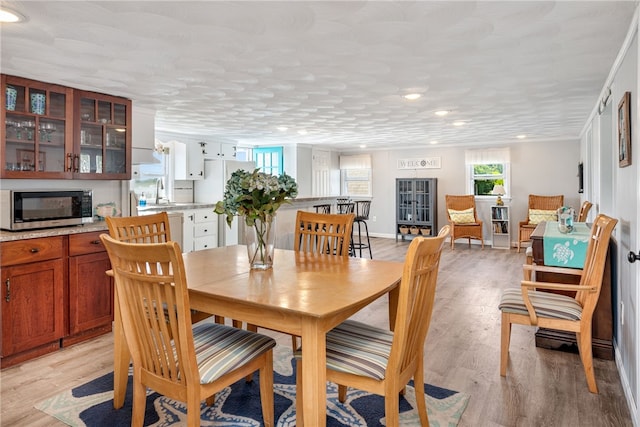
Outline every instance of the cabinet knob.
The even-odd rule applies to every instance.
[[[92,243],[90,244],[98,245],[102,242],[99,240],[95,240],[90,242]]]
[[[10,279],[6,279],[5,286],[6,284],[6,294],[5,298],[6,302],[10,302]]]
[[[39,251],[39,249],[37,248],[31,248],[30,251],[32,253],[38,253]]]

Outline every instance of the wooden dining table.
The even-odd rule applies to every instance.
[[[302,340],[302,384],[304,397],[303,408],[305,424],[319,427],[326,426],[326,333],[364,307],[387,293],[389,298],[389,322],[394,325],[398,296],[398,288],[404,264],[399,262],[310,254],[288,250],[276,249],[273,268],[265,271],[249,270],[246,246],[230,246],[192,252],[184,255],[191,308],[269,329],[300,336]],[[119,310],[117,306],[114,327],[114,408],[123,406],[130,358],[120,323]]]

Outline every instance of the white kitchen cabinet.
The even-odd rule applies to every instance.
[[[171,157],[173,164],[173,180],[200,180],[204,179],[204,162],[203,149],[201,145],[193,142],[185,143],[177,141],[172,141],[171,148]]]
[[[204,158],[209,159],[236,160],[236,145],[232,143],[220,142],[202,142]]]
[[[183,211],[183,241],[184,245],[182,249],[184,253],[205,249],[214,248],[218,246],[218,215],[213,212],[213,208],[203,208],[201,209],[192,209]]]

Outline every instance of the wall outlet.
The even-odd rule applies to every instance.
[[[373,216],[372,217],[372,222],[376,222],[377,219],[375,215]]]

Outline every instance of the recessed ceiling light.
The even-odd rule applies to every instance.
[[[438,144],[438,141],[436,140],[432,140],[429,142],[431,145],[435,145]]]
[[[450,112],[446,110],[439,110],[441,111],[437,111],[436,110],[435,115],[442,117],[443,116],[445,116]]]
[[[451,124],[454,126],[461,126],[465,125],[465,122],[463,121],[455,121]]]
[[[306,130],[302,129],[303,130],[299,130],[298,133],[298,134],[302,135],[306,135],[308,132]]]
[[[526,135],[522,134],[521,135],[517,135],[516,138],[519,139],[525,139],[526,137]]]
[[[17,12],[13,11],[13,10],[2,7],[0,10],[0,22],[9,23],[23,22],[27,19],[25,17]]]
[[[412,94],[408,94],[404,95],[404,98],[408,100],[415,100],[419,99],[422,95],[418,93],[410,93]]]
[[[366,148],[367,147],[366,144],[362,144],[358,147],[362,148]]]
[[[288,127],[284,126],[278,126],[277,129],[282,132],[284,132],[288,130]]]

